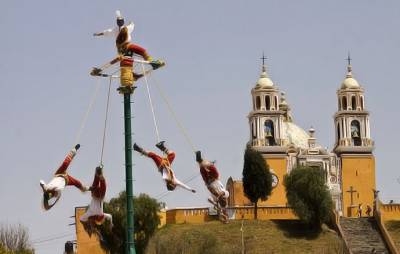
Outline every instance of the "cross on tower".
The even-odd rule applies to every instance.
[[[354,204],[353,199],[353,195],[356,191],[357,193],[357,191],[353,189],[353,186],[350,186],[349,190],[345,192],[349,192],[351,196],[351,204],[349,205],[353,206]]]
[[[262,60],[263,65],[265,65],[265,61],[267,58],[266,56],[265,58],[264,51],[262,57],[263,58],[259,58]]]
[[[345,60],[349,61],[348,62],[348,65],[351,65],[351,60],[352,60],[350,56],[350,52],[348,52],[348,56]]]

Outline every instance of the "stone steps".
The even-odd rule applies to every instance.
[[[376,222],[373,217],[367,218],[345,218],[341,217],[340,220],[340,224],[343,230],[344,237],[345,237],[353,254],[370,254],[374,247],[377,253],[382,254],[388,254],[390,253],[386,246],[385,242],[381,235],[379,228]]]

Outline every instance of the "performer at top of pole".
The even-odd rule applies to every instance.
[[[68,167],[72,161],[77,151],[81,147],[78,143],[68,154],[61,165],[57,170],[54,175],[53,179],[47,184],[42,180],[40,180],[40,185],[42,189],[43,193],[43,205],[45,210],[49,210],[58,201],[61,196],[61,193],[65,186],[74,186],[83,192],[90,190],[85,186],[78,180],[68,174],[67,171]],[[55,199],[54,204],[49,204],[50,199]]]
[[[94,33],[94,36],[114,36],[118,55],[117,57],[105,65],[99,68],[94,68],[91,73],[91,75],[98,76],[103,76],[102,71],[106,68],[120,61],[120,80],[121,86],[118,90],[122,93],[132,93],[134,88],[133,85],[134,81],[135,81],[147,73],[136,74],[132,71],[134,60],[133,56],[137,55],[141,57],[149,64],[150,64],[153,70],[157,69],[166,64],[160,60],[154,60],[143,47],[140,46],[131,42],[132,38],[131,34],[134,29],[134,22],[129,22],[127,26],[119,10],[116,12],[117,18],[116,22],[118,27],[107,29],[101,32]]]
[[[159,171],[162,175],[162,177],[166,184],[166,186],[169,191],[173,191],[178,186],[179,186],[194,193],[197,191],[188,186],[183,183],[176,178],[171,166],[172,163],[175,157],[175,152],[172,151],[166,148],[164,144],[165,141],[158,142],[155,146],[168,156],[162,157],[152,152],[148,152],[146,151],[135,143],[133,146],[134,150],[152,159],[156,165]]]

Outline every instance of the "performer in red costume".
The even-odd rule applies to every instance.
[[[206,186],[212,195],[208,200],[211,203],[219,210],[223,222],[228,222],[228,217],[226,209],[227,204],[227,200],[229,196],[229,192],[225,189],[223,185],[219,179],[219,173],[217,169],[214,164],[209,161],[203,159],[201,155],[201,151],[196,151],[196,161],[198,162],[203,180]]]
[[[43,191],[43,203],[45,210],[49,210],[59,199],[61,197],[61,193],[65,186],[74,186],[83,192],[87,191],[88,189],[87,187],[83,186],[81,182],[68,174],[67,171],[68,167],[76,154],[77,150],[81,147],[78,143],[68,154],[61,165],[54,174],[54,178],[47,184],[42,180],[40,180],[40,185]],[[49,204],[49,200],[54,198],[55,200],[54,204]]]
[[[120,11],[117,11],[117,27],[111,29],[107,29],[103,31],[98,33],[94,33],[94,36],[115,36],[116,40],[116,45],[119,56],[111,61],[103,67],[93,69],[90,75],[102,75],[101,73],[105,68],[114,64],[120,61],[120,73],[121,71],[120,80],[121,86],[118,90],[122,93],[129,92],[133,92],[133,83],[145,73],[139,74],[133,73],[132,70],[134,62],[133,56],[137,55],[141,57],[151,65],[154,70],[166,64],[161,60],[153,61],[150,56],[144,48],[131,42],[131,34],[134,29],[134,25],[132,21],[128,25],[124,25],[124,19],[121,15]]]
[[[165,141],[162,141],[158,143],[157,142],[156,147],[166,154],[166,157],[162,157],[152,152],[148,152],[146,151],[135,143],[133,146],[134,150],[152,159],[156,165],[159,171],[162,175],[162,177],[166,184],[166,186],[169,191],[173,191],[177,186],[179,186],[194,193],[197,191],[188,186],[183,183],[176,178],[171,166],[172,163],[175,157],[175,153],[167,149],[164,145]]]
[[[106,181],[103,174],[103,170],[102,165],[96,168],[94,179],[92,184],[89,190],[91,191],[92,199],[86,212],[80,217],[80,221],[85,224],[85,223],[89,223],[91,227],[97,225],[101,225],[107,219],[110,223],[110,227],[114,226],[112,225],[112,215],[107,213],[103,213],[103,205],[104,199],[106,192]]]

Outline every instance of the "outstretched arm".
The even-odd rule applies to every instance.
[[[174,181],[176,185],[181,187],[185,189],[194,193],[196,192],[195,190],[188,186],[183,183],[177,179],[175,177]]]

